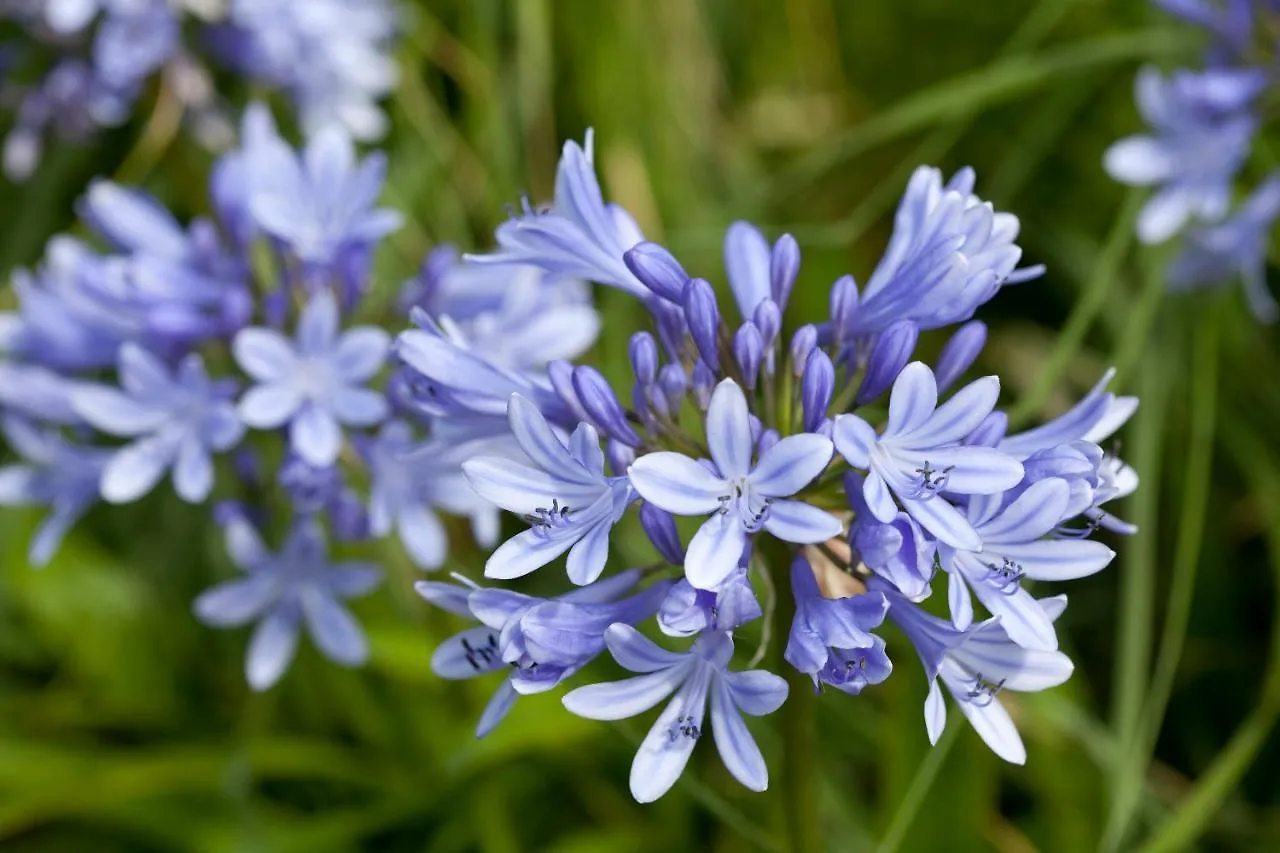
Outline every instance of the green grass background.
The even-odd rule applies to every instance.
[[[1196,36],[1135,0],[613,0],[442,0],[413,4],[400,54],[404,80],[387,105],[393,122],[387,199],[408,221],[377,259],[377,298],[387,300],[429,246],[445,239],[478,248],[522,191],[548,198],[560,142],[595,126],[597,163],[608,192],[695,271],[723,284],[718,250],[724,226],[737,217],[796,234],[805,257],[788,325],[823,317],[829,282],[848,270],[864,281],[886,242],[896,199],[915,164],[977,168],[980,194],[1022,218],[1025,258],[1050,266],[1044,280],[1005,292],[981,312],[993,335],[979,368],[1003,376],[1005,400],[1022,424],[1061,411],[1113,363],[1121,390],[1143,395],[1142,409],[1123,433],[1123,455],[1140,469],[1144,486],[1121,510],[1144,528],[1107,572],[1072,586],[1061,636],[1078,669],[1064,688],[1008,700],[1029,747],[1026,767],[1007,766],[990,754],[954,709],[941,745],[930,749],[923,728],[924,679],[901,637],[890,636],[896,676],[857,699],[833,692],[820,697],[816,781],[830,851],[1280,851],[1280,750],[1271,732],[1280,706],[1280,634],[1276,603],[1280,562],[1280,350],[1274,330],[1256,328],[1235,297],[1163,298],[1160,253],[1135,246],[1130,232],[1139,197],[1107,180],[1099,164],[1106,145],[1138,127],[1130,86],[1139,64],[1195,62]],[[470,735],[492,683],[444,684],[427,670],[431,648],[458,625],[412,595],[415,573],[397,550],[386,550],[387,586],[356,607],[372,638],[372,663],[361,671],[339,670],[306,646],[280,687],[254,696],[240,675],[246,633],[204,630],[189,614],[193,593],[231,571],[206,513],[165,496],[91,515],[45,571],[30,571],[23,556],[36,513],[0,514],[0,849],[7,851],[659,851],[786,850],[777,802],[782,748],[768,718],[755,728],[775,775],[774,792],[753,796],[733,783],[706,742],[675,790],[654,806],[637,806],[626,792],[627,767],[643,726],[592,723],[569,716],[554,694],[525,700],[488,740]],[[163,93],[152,93],[134,122],[87,147],[55,146],[34,181],[0,187],[0,269],[35,263],[48,236],[73,224],[72,201],[95,174],[143,184],[186,216],[206,210],[208,155],[176,133]],[[625,296],[599,293],[606,329],[590,358],[616,377],[625,371],[626,338],[644,319]],[[483,561],[458,535],[452,567],[478,577]],[[618,544],[618,563],[644,551],[633,537]],[[1249,171],[1256,179],[1271,163],[1265,143]]]

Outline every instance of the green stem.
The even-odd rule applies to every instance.
[[[819,773],[816,760],[816,696],[811,679],[781,661],[781,650],[784,646],[783,638],[788,636],[794,608],[790,593],[790,562],[785,551],[778,549],[767,555],[776,593],[779,597],[786,596],[774,609],[774,634],[780,671],[787,673],[791,693],[778,713],[781,732],[783,763],[781,778],[772,780],[771,787],[777,792],[781,801],[789,852],[794,853],[808,853],[821,850],[822,828],[820,801],[818,789]]]

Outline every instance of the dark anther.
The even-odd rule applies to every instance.
[[[985,679],[981,673],[976,673],[973,680],[973,687],[966,694],[966,698],[973,704],[979,707],[984,707],[990,704],[998,693],[1002,690],[1005,683],[1004,678],[997,682],[991,682]]]

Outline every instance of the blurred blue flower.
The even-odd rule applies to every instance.
[[[1151,129],[1151,133],[1131,136],[1114,143],[1105,154],[1104,165],[1111,177],[1126,184],[1159,187],[1140,212],[1136,230],[1140,239],[1148,244],[1166,241],[1194,218],[1212,223],[1224,218],[1230,206],[1234,179],[1250,149],[1258,121],[1247,111],[1268,80],[1265,72],[1259,69],[1213,69],[1201,72],[1179,69],[1167,77],[1151,67],[1141,70],[1134,85],[1139,110]]]
[[[725,768],[740,782],[753,791],[764,791],[769,784],[766,764],[741,715],[761,716],[774,712],[787,698],[788,686],[782,678],[762,670],[730,672],[727,668],[733,653],[733,642],[729,633],[713,632],[701,635],[687,653],[674,653],[661,648],[628,625],[616,623],[607,630],[604,638],[613,657],[624,668],[643,675],[621,681],[578,688],[565,695],[562,702],[572,713],[592,719],[607,720],[626,719],[649,709],[675,692],[674,698],[659,715],[638,750],[631,769],[631,792],[638,802],[652,802],[666,793],[681,775],[701,734],[708,696],[711,701],[711,728]]]
[[[114,503],[130,502],[147,494],[167,471],[171,470],[175,491],[184,500],[198,504],[207,498],[213,486],[212,454],[227,451],[240,441],[245,431],[231,400],[237,390],[234,381],[211,381],[198,354],[186,356],[175,371],[136,344],[126,344],[121,347],[118,367],[119,387],[85,383],[70,393],[73,407],[87,423],[108,434],[135,439],[114,453],[102,472],[101,489],[104,499]]]
[[[20,418],[7,416],[0,422],[7,444],[23,458],[22,463],[0,467],[0,506],[48,506],[49,514],[37,529],[29,547],[28,558],[33,566],[45,566],[58,548],[65,534],[99,498],[99,485],[103,470],[112,453],[109,449],[80,446],[67,441],[55,431],[42,429]]]
[[[314,294],[301,313],[293,343],[273,328],[257,327],[241,330],[234,339],[232,349],[241,368],[257,382],[240,398],[239,413],[246,425],[259,429],[274,429],[289,424],[290,447],[306,461],[320,468],[336,461],[342,445],[341,425],[366,428],[382,422],[389,410],[382,394],[362,386],[382,369],[390,346],[389,335],[380,329],[366,325],[339,333],[338,303],[328,290]]]
[[[888,423],[879,437],[872,426],[855,414],[837,416],[833,432],[836,449],[852,467],[868,471],[862,491],[869,510],[881,523],[890,524],[898,517],[895,495],[909,514],[940,541],[958,547],[980,550],[982,541],[961,512],[945,498],[945,493],[972,495],[1000,493],[1017,485],[1023,475],[1023,467],[1014,457],[990,448],[958,445],[993,411],[999,392],[999,379],[993,376],[979,379],[956,392],[944,405],[938,406],[936,381],[931,370],[921,362],[913,362],[901,371],[891,391]]]
[[[319,650],[332,661],[347,666],[363,665],[368,655],[366,639],[360,627],[341,601],[368,593],[381,581],[381,571],[371,564],[354,562],[330,563],[322,530],[314,520],[302,519],[295,521],[279,553],[268,552],[255,528],[238,508],[223,506],[220,519],[231,560],[246,576],[214,587],[199,595],[193,605],[198,619],[213,627],[235,627],[258,621],[246,655],[245,672],[251,688],[263,691],[276,683],[292,662],[303,623]]]
[[[754,444],[747,401],[738,385],[726,378],[715,389],[706,414],[706,434],[713,467],[679,453],[667,451],[644,454],[631,466],[628,476],[639,495],[664,510],[679,515],[710,515],[689,544],[685,562],[686,577],[695,588],[715,589],[736,569],[749,536],[763,529],[785,542],[818,543],[839,535],[842,526],[836,517],[802,501],[787,500],[820,475],[832,458],[831,440],[808,432],[783,438],[751,464]]]

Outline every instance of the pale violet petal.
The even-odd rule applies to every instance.
[[[639,673],[650,673],[676,666],[687,659],[688,655],[669,651],[659,646],[631,625],[623,623],[616,623],[608,627],[603,637],[610,652],[619,665],[628,670]]]
[[[660,508],[678,515],[704,515],[718,510],[721,504],[719,498],[731,493],[731,488],[726,481],[714,475],[703,466],[694,460],[675,452],[657,452],[643,455],[632,464],[627,473],[632,485],[642,498]]]
[[[703,723],[710,672],[708,666],[698,666],[656,720],[638,750],[631,768],[630,787],[634,798],[641,803],[654,801],[667,792],[676,782],[686,766],[698,738],[694,730],[700,733]]]
[[[765,529],[777,538],[787,542],[802,544],[816,544],[840,535],[842,528],[842,522],[830,513],[803,502],[791,500],[776,500],[771,503],[764,524]]]
[[[398,515],[396,528],[402,543],[411,560],[417,567],[428,570],[438,569],[443,565],[447,552],[447,537],[443,524],[435,513],[421,504],[412,504],[401,509]]]
[[[276,578],[264,573],[245,577],[216,586],[200,594],[195,600],[193,608],[198,619],[206,625],[217,627],[236,627],[247,623],[259,617],[275,599],[278,587]]]
[[[519,395],[513,395],[508,403],[508,418],[512,432],[517,442],[533,464],[550,475],[573,483],[594,484],[598,482],[598,478],[576,461],[558,438],[534,403]],[[594,445],[599,453],[598,436]]]
[[[1110,146],[1104,154],[1104,168],[1110,176],[1125,184],[1143,186],[1160,183],[1170,177],[1175,167],[1175,162],[1164,145],[1152,136],[1136,135],[1121,139]]]
[[[763,716],[774,712],[784,703],[788,695],[789,689],[786,680],[772,673],[762,670],[749,670],[747,671],[726,673],[721,676],[731,693],[735,704],[741,712],[753,716]]]
[[[251,687],[258,691],[266,690],[278,681],[290,664],[295,654],[299,629],[297,612],[291,608],[278,607],[267,614],[254,631],[246,655],[246,678]]]
[[[945,472],[945,491],[958,494],[995,494],[1012,488],[1022,481],[1024,473],[1022,464],[1016,459],[998,450],[982,447],[945,447],[922,451],[923,458],[935,469]]]
[[[354,427],[369,427],[377,425],[385,419],[389,412],[389,407],[383,395],[376,391],[366,388],[350,386],[339,386],[331,390],[327,403],[332,414],[341,423]]]
[[[580,587],[594,582],[604,570],[608,558],[610,530],[612,526],[607,520],[602,520],[591,527],[579,541],[570,549],[566,565],[567,574],[571,582]]]
[[[953,625],[960,630],[967,630],[972,624],[974,615],[971,596],[968,588],[959,571],[952,571],[948,576],[948,603]]]
[[[448,638],[434,650],[430,663],[431,671],[439,677],[452,680],[467,679],[480,675],[509,668],[499,652],[497,631],[485,626],[480,626],[463,631]]]
[[[296,331],[297,352],[305,357],[327,356],[335,343],[339,325],[339,314],[337,302],[333,294],[327,290],[322,290],[315,293],[302,311]]]
[[[467,481],[480,497],[508,511],[523,515],[535,513],[539,509],[551,509],[554,500],[557,506],[584,509],[599,500],[603,485],[571,483],[561,480],[548,473],[498,457],[482,457],[464,462],[462,468]]]
[[[502,721],[513,706],[519,694],[515,691],[509,679],[504,680],[488,702],[478,721],[475,734],[476,738],[484,738]]]
[[[979,531],[984,543],[1027,542],[1045,535],[1062,521],[1070,496],[1070,488],[1063,479],[1050,478],[1034,483],[996,517],[981,526]]]
[[[615,682],[589,685],[570,691],[562,699],[564,706],[571,712],[582,717],[599,720],[621,720],[637,715],[653,707],[672,693],[685,679],[690,665],[682,665]]]
[[[554,560],[570,548],[577,541],[571,537],[548,537],[539,529],[530,529],[511,538],[492,553],[485,564],[485,577],[498,579],[511,579],[524,576]]]
[[[303,400],[301,391],[297,386],[290,384],[265,384],[251,387],[241,398],[237,406],[237,411],[241,419],[247,426],[258,429],[272,429],[280,427],[290,420],[302,404]]]
[[[938,540],[953,547],[973,551],[980,551],[982,547],[981,538],[965,518],[963,514],[941,496],[935,496],[924,500],[903,499],[903,503],[907,512]]]
[[[958,706],[975,730],[997,756],[1011,763],[1024,764],[1026,760],[1025,747],[1017,730],[1007,711],[997,699],[981,706],[961,700]]]
[[[870,454],[877,441],[875,430],[865,421],[856,415],[846,414],[837,417],[834,422],[832,436],[837,451],[854,468],[865,469],[869,466]]]
[[[331,413],[316,404],[307,404],[302,407],[290,423],[290,447],[305,461],[313,467],[324,468],[333,464],[337,459],[341,450],[342,438],[341,428]]]
[[[807,485],[823,472],[831,459],[833,451],[832,441],[823,436],[812,433],[804,433],[783,438],[763,453],[748,479],[753,489],[766,496],[774,498],[789,497]]]
[[[193,436],[188,436],[181,443],[174,463],[172,475],[175,492],[184,500],[190,503],[201,503],[207,498],[213,486],[214,476],[212,459],[207,448]]]
[[[740,387],[732,379],[725,379],[718,384],[713,393],[706,414],[706,437],[711,456],[722,476],[727,480],[733,481],[746,476],[750,469],[753,442],[747,401]]]
[[[1115,552],[1102,543],[1088,540],[1068,539],[1057,540],[1047,539],[1020,543],[1002,543],[999,547],[1000,554],[1017,562],[1029,579],[1044,581],[1061,581],[1078,579],[1095,573],[1106,567],[1115,558]]]
[[[941,689],[936,679],[931,681],[929,691],[924,706],[924,714],[927,734],[931,744],[936,745],[946,726],[946,705]]]
[[[123,436],[136,436],[152,432],[164,424],[171,416],[166,408],[140,402],[111,387],[85,384],[73,387],[69,393],[72,407],[78,415],[95,428],[112,435]]]
[[[293,374],[297,366],[297,356],[290,342],[278,332],[272,329],[257,327],[252,327],[240,331],[232,341],[232,351],[236,361],[244,372],[259,382],[276,382],[283,381]]]
[[[737,567],[747,541],[746,532],[741,521],[736,515],[717,513],[704,522],[690,542],[686,553],[685,566],[686,577],[693,586],[702,589],[716,589],[730,576]]]
[[[761,752],[734,703],[728,688],[720,678],[716,678],[711,689],[711,701],[710,722],[717,749],[726,768],[739,782],[752,791],[764,791],[768,786],[768,772]]]
[[[321,652],[332,661],[349,666],[364,664],[368,656],[368,646],[363,631],[349,611],[330,595],[316,590],[308,590],[302,597],[302,608],[310,635]]]
[[[103,499],[112,503],[127,503],[136,500],[151,491],[174,460],[176,448],[172,441],[158,436],[134,442],[116,451],[104,467],[101,479],[101,491]]]
[[[346,331],[339,339],[332,355],[332,365],[336,373],[347,383],[356,384],[366,382],[379,372],[385,363],[391,346],[390,337],[384,330],[369,326],[361,326]]]
[[[976,380],[957,391],[948,401],[939,406],[925,422],[900,438],[904,446],[926,449],[961,441],[976,429],[993,410],[998,399],[1000,387],[999,379],[993,375]]]
[[[892,523],[898,516],[898,506],[894,501],[884,478],[874,471],[870,471],[865,479],[863,486],[863,497],[874,517],[885,524]]]
[[[885,432],[887,436],[898,436],[910,433],[927,422],[937,406],[937,385],[932,370],[925,364],[917,361],[909,364],[901,370],[893,384],[890,399],[888,423]]]

